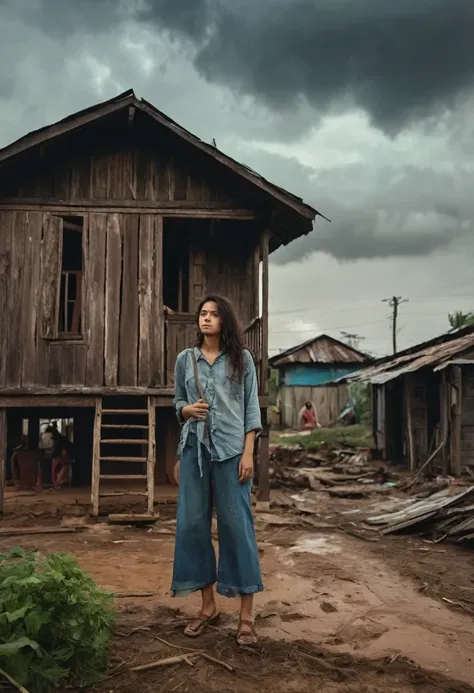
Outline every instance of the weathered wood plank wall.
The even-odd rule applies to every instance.
[[[249,224],[246,230],[244,223],[230,222],[222,225],[226,228],[218,235],[214,235],[209,239],[204,268],[205,289],[203,293],[216,293],[227,297],[234,304],[244,328],[259,315],[259,271],[255,259],[256,252],[259,248],[260,237],[257,229]]]
[[[112,387],[118,385],[151,387],[159,386],[162,380],[163,320],[161,293],[161,221],[152,215],[91,213],[84,229],[85,282],[84,325],[82,338],[73,341],[50,339],[50,327],[56,319],[55,298],[57,292],[50,283],[57,274],[57,263],[52,248],[58,249],[56,232],[52,243],[50,236],[52,226],[49,212],[0,212],[1,266],[3,270],[0,281],[0,317],[2,324],[0,335],[0,388],[19,388],[33,385],[44,386],[76,385]],[[147,300],[140,299],[144,290]],[[41,276],[39,258],[43,261]]]
[[[199,203],[216,201],[235,202],[238,195],[232,194],[216,168],[200,157],[190,156],[189,150],[179,143],[172,145],[167,137],[157,138],[155,130],[150,140],[144,140],[135,134],[126,131],[114,136],[98,128],[93,136],[77,135],[68,147],[56,150],[53,144],[34,165],[12,173],[1,185],[1,197],[7,197],[76,200],[126,200],[166,202],[183,201]]]
[[[414,373],[404,377],[404,381],[405,387],[408,387],[407,395],[404,400],[403,413],[407,457],[409,458],[409,446],[410,442],[409,419],[410,418],[411,430],[411,437],[413,448],[412,452],[414,469],[424,463],[428,455],[428,446],[429,448],[427,425],[426,387],[425,378],[422,374]],[[409,418],[407,409],[410,405],[410,416]]]
[[[116,131],[107,123],[77,134],[60,145],[53,142],[42,151],[27,153],[17,163],[0,168],[0,347],[0,387],[11,389],[35,386],[82,385],[88,387],[169,387],[172,355],[167,353],[162,297],[163,241],[163,217],[126,207],[129,203],[177,202],[177,206],[216,202],[224,208],[244,208],[249,200],[248,191],[204,159],[167,135],[157,136],[156,130],[124,129],[119,123]],[[260,230],[255,222],[222,221],[216,233],[208,220],[205,234],[196,234],[189,247],[189,312],[193,312],[206,292],[221,293],[232,300],[245,326],[259,313]],[[82,340],[58,340],[57,325],[62,224],[54,205],[62,204],[65,210],[78,201],[97,202],[92,211],[76,211],[73,206],[60,213],[84,217],[83,240],[84,275],[82,283]],[[172,325],[168,336],[175,348],[187,343],[194,328]],[[105,202],[117,201],[117,209],[97,211]],[[34,211],[20,208],[25,199]],[[11,203],[18,199],[18,210]]]
[[[319,422],[324,427],[334,424],[338,416],[348,401],[348,390],[347,385],[341,384],[336,386],[302,387],[282,387],[280,390],[282,414],[282,423],[284,427],[292,428],[296,428],[298,424],[298,415],[301,409],[307,401],[312,401],[317,411]]]

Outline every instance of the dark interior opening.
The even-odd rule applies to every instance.
[[[190,308],[189,301],[189,294],[190,276],[189,272],[190,264],[191,238],[190,230],[185,220],[177,219],[164,219],[163,230],[163,303],[165,307],[175,312],[189,312]]]
[[[68,334],[79,334],[82,329],[82,303],[81,299],[83,270],[83,233],[84,221],[83,217],[63,217],[63,226],[60,293],[58,323],[58,332]]]
[[[436,435],[439,429],[440,423],[441,406],[440,393],[440,377],[438,373],[433,376],[426,378],[426,396],[427,426],[427,441],[429,454],[436,448]]]
[[[89,486],[91,482],[94,414],[94,408],[83,407],[77,408],[55,407],[21,408],[8,408],[7,417],[7,445],[6,478],[7,482],[12,479],[11,459],[15,449],[22,444],[22,437],[27,442],[28,450],[40,450],[43,483],[46,487],[52,483],[52,457],[46,433],[48,427],[55,423],[59,431],[70,443],[69,451],[72,459],[72,486]]]
[[[405,438],[404,431],[403,406],[404,392],[402,379],[397,379],[387,384],[386,407],[386,424],[387,456],[391,463],[395,465],[404,465],[406,461],[404,449],[404,442]]]

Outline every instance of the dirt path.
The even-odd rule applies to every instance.
[[[392,560],[385,560],[379,547],[339,533],[305,532],[292,528],[259,530],[259,540],[263,549],[262,560],[266,589],[256,600],[258,631],[281,655],[282,647],[292,651],[298,640],[320,647],[336,655],[369,659],[375,662],[411,659],[417,666],[456,681],[474,685],[474,641],[472,616],[468,613],[458,613],[441,601],[428,596],[407,574],[407,556],[401,553],[399,569]],[[120,608],[129,614],[140,613],[141,623],[149,621],[152,612],[154,628],[164,627],[163,619],[156,615],[156,609],[180,607],[183,618],[193,614],[198,604],[197,596],[178,602],[167,595],[171,578],[173,546],[173,525],[160,522],[154,530],[119,529],[101,525],[78,535],[42,536],[2,539],[0,550],[19,544],[47,551],[61,550],[70,551],[101,585],[116,592],[153,593],[151,598],[118,599]],[[235,626],[235,602],[221,599],[219,607],[230,615],[224,620],[222,635],[226,643]],[[354,692],[386,690],[387,680],[382,688],[369,686],[367,669],[357,687],[333,688],[337,690]],[[244,688],[206,688],[206,690],[239,691]],[[440,566],[446,564],[446,554],[440,553],[437,560]],[[407,678],[405,688],[390,686],[394,691],[410,691]],[[310,691],[295,680],[295,690]],[[148,649],[140,646],[141,662]],[[419,558],[414,552],[412,561],[416,563]],[[451,686],[445,690],[462,690]],[[259,690],[250,686],[247,691]]]

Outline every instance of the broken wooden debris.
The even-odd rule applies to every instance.
[[[235,669],[229,664],[212,656],[201,650],[196,650],[197,651],[172,656],[142,665],[134,667],[130,670],[135,672],[148,671],[153,669],[171,666],[177,664],[185,663],[193,667],[196,659],[201,658],[226,669],[232,673]]]
[[[152,662],[142,665],[131,668],[131,671],[137,672],[146,671],[152,670],[152,669],[170,666],[184,662],[191,666],[195,666],[192,660],[196,658],[201,653],[188,653],[186,654],[176,655],[171,657],[165,658]]]
[[[273,449],[270,458],[270,476],[273,487],[289,486],[317,490],[327,490],[350,484],[359,484],[367,487],[364,491],[360,490],[358,498],[368,495],[376,489],[383,487],[391,487],[396,485],[396,476],[382,467],[375,467],[368,462],[367,454],[356,449],[330,447],[322,449],[316,453],[310,452],[290,446],[281,445]],[[373,489],[368,489],[371,484]]]
[[[4,677],[9,683],[21,693],[29,693],[29,691],[25,688],[13,678],[6,672],[2,669],[0,667],[0,675]]]
[[[381,534],[389,534],[411,528],[421,534],[430,534],[441,539],[449,538],[455,541],[465,541],[472,538],[471,534],[474,529],[474,505],[466,502],[471,499],[474,492],[474,485],[459,492],[452,488],[444,489],[426,499],[421,499],[417,497],[409,504],[405,501],[401,502],[398,510],[396,505],[392,512],[366,518],[366,524],[376,526]]]
[[[135,513],[131,513],[129,514],[109,514],[108,519],[109,523],[114,524],[152,524],[156,522],[159,518],[159,513],[150,514],[146,513],[141,514]]]
[[[79,526],[57,527],[0,527],[0,536],[10,536],[50,534],[64,534],[68,533],[70,534],[79,532],[87,528],[85,525],[77,525]]]

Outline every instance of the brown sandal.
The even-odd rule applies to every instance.
[[[211,616],[206,615],[201,612],[198,616],[191,620],[184,630],[184,635],[191,638],[197,638],[203,633],[207,626],[216,624],[220,615],[217,611]]]
[[[254,624],[248,620],[241,620],[239,623],[236,639],[239,646],[249,646],[256,645],[258,641],[256,633],[254,628]],[[249,630],[243,630],[241,626],[247,626]]]

